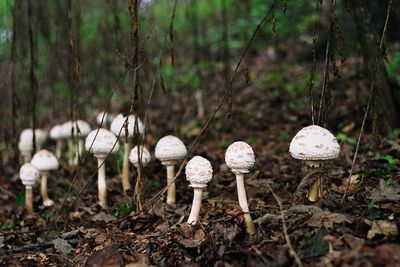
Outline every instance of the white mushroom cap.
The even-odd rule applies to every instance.
[[[19,175],[23,185],[28,186],[34,186],[38,180],[39,176],[39,171],[34,165],[30,163],[25,163],[27,164],[22,165],[20,169]]]
[[[255,161],[255,157],[254,152],[251,146],[246,143],[242,141],[237,141],[230,145],[227,149],[225,155],[225,161],[227,165],[233,172],[242,173],[248,173],[250,168],[254,166]]]
[[[170,135],[169,135],[160,139],[157,144],[155,148],[155,156],[162,162],[169,161],[173,161],[181,159],[185,157],[187,153],[187,151],[186,147],[182,141],[178,138],[174,136]]]
[[[82,120],[79,120],[75,121],[68,121],[63,124],[62,123],[61,134],[63,138],[70,138],[72,134],[72,129],[74,130],[73,132],[75,136],[80,137],[86,137],[91,131],[91,126],[86,122]],[[79,133],[78,131],[79,128]]]
[[[107,156],[110,152],[113,153],[119,150],[119,144],[115,135],[110,131],[103,128],[99,128],[101,129],[92,130],[94,131],[90,132],[86,139],[85,146],[86,150],[92,153],[97,157]]]
[[[102,122],[103,119],[103,125],[108,123],[112,122],[114,118],[113,115],[106,112],[100,112],[96,117],[96,121],[99,126]],[[104,115],[104,120],[103,117],[103,113]]]
[[[148,161],[149,163],[151,159],[151,155],[150,153],[145,147],[141,146],[140,147],[140,152],[141,162],[143,166],[147,165]],[[138,163],[138,146],[136,146],[130,151],[129,158],[129,159],[132,164],[137,165]]]
[[[329,160],[338,157],[340,151],[340,147],[335,137],[331,132],[324,128],[316,125],[312,125],[306,127],[302,129],[295,135],[290,144],[289,151],[292,157],[296,159],[312,161]]]
[[[190,182],[192,187],[206,187],[207,183],[212,179],[213,174],[213,170],[211,165],[209,161],[203,157],[199,156],[195,156],[187,163],[185,171],[186,177],[186,179]]]
[[[19,143],[21,143],[21,147],[26,147],[30,145],[32,148],[33,140],[33,130],[30,128],[26,129],[25,129],[21,132],[19,140]],[[35,129],[35,133],[36,143],[39,145],[41,145],[46,141],[47,137],[47,133],[44,131],[40,129]]]
[[[120,138],[125,137],[125,130],[124,125],[126,118],[126,117],[121,114],[118,114],[113,120],[110,126],[110,129],[117,137],[120,132]],[[128,118],[128,134],[131,138],[134,134],[134,128],[136,117],[133,115],[129,115]],[[138,117],[138,129],[140,134],[144,134],[144,126],[140,119]]]
[[[32,157],[31,164],[35,166],[39,171],[47,171],[54,170],[58,169],[59,165],[59,163],[57,159],[52,153],[47,150],[44,149],[39,151]]]
[[[22,155],[30,155],[33,150],[33,145],[32,140],[20,140],[18,144],[18,147]]]
[[[51,129],[49,134],[51,139],[56,140],[60,139],[61,137],[62,139],[62,126],[58,124],[54,126]]]

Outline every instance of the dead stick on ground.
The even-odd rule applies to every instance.
[[[289,251],[290,255],[294,258],[295,261],[298,266],[303,267],[303,265],[300,258],[297,254],[290,240],[289,236],[287,232],[287,228],[285,220],[284,211],[281,200],[278,197],[274,192],[269,184],[268,187],[275,200],[278,204],[279,205],[280,213],[284,235]]]

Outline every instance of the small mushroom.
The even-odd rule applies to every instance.
[[[155,154],[156,158],[160,160],[162,164],[166,166],[167,170],[167,185],[169,185],[167,193],[167,204],[174,204],[176,201],[176,186],[174,180],[174,166],[178,160],[182,160],[186,156],[187,152],[186,146],[184,144],[180,139],[172,135],[168,135],[160,139],[157,144],[155,148]]]
[[[311,125],[302,129],[295,135],[290,144],[289,151],[292,157],[296,159],[304,160],[307,165],[312,168],[321,166],[327,161],[338,157],[340,151],[340,147],[334,135],[325,128],[315,125]],[[316,202],[323,197],[323,190],[321,178],[320,176],[310,188],[307,197],[311,202]]]
[[[26,189],[25,198],[25,203],[27,214],[29,217],[33,216],[33,187],[37,182],[39,178],[39,171],[35,166],[30,163],[25,163],[27,164],[22,165],[20,169],[19,175],[23,185],[24,185]]]
[[[226,151],[225,156],[225,161],[227,165],[236,176],[238,195],[239,204],[243,212],[247,231],[250,235],[254,235],[256,233],[256,229],[251,217],[249,211],[245,188],[244,179],[244,174],[248,173],[250,168],[254,166],[255,160],[255,156],[253,150],[250,145],[242,141],[238,141],[230,145]]]
[[[187,163],[185,171],[186,179],[190,182],[190,186],[194,189],[194,194],[192,206],[190,214],[188,220],[188,224],[195,225],[199,220],[199,214],[201,207],[202,193],[207,184],[212,178],[213,174],[213,170],[210,162],[206,159],[200,156],[195,156]]]
[[[50,138],[56,141],[56,145],[55,154],[58,159],[61,159],[62,155],[62,138],[63,140],[62,133],[62,129],[61,125],[57,124],[51,128],[49,135],[50,135]]]
[[[113,115],[106,112],[101,112],[96,116],[96,120],[97,124],[103,128],[108,128],[109,124],[113,121],[114,118]]]
[[[20,152],[24,159],[24,163],[28,163],[30,161],[32,154],[33,150],[33,130],[29,128],[30,129],[26,129],[21,132],[18,145]],[[36,150],[39,150],[46,140],[47,136],[46,132],[40,129],[35,129],[35,134]]]
[[[107,208],[107,193],[106,174],[105,161],[108,154],[118,151],[119,145],[116,136],[111,132],[105,129],[102,128],[91,131],[86,139],[85,146],[87,151],[91,153],[97,158],[98,164],[98,191],[99,205],[104,208]]]
[[[33,157],[31,161],[32,165],[36,167],[40,172],[41,178],[41,196],[43,201],[43,205],[46,206],[52,206],[54,203],[54,201],[50,199],[48,195],[47,184],[47,178],[50,170],[57,170],[59,166],[59,163],[57,159],[52,153],[47,150],[44,149],[37,152]]]
[[[119,135],[120,142],[124,142],[123,164],[121,176],[122,184],[124,192],[126,192],[132,188],[129,181],[129,154],[131,149],[131,145],[132,139],[135,133],[134,127],[136,118],[134,115],[129,115],[128,118],[122,115],[124,114],[120,114],[115,117],[111,124],[110,129],[117,137]],[[144,125],[138,117],[137,121],[139,134],[144,134]],[[127,122],[128,133],[126,133],[125,126],[125,122]]]
[[[91,132],[91,128],[89,124],[82,120],[77,120],[75,121],[69,121],[63,124],[61,130],[61,134],[63,137],[68,139],[68,164],[70,167],[74,167],[78,166],[79,158],[81,154],[82,156],[84,144],[84,138]],[[74,140],[77,140],[77,149],[74,149]]]
[[[139,159],[138,154],[139,153],[142,165],[145,166],[150,162],[151,158],[150,152],[144,147],[142,146],[140,146],[140,151],[138,152],[138,146],[136,146],[130,151],[129,158],[130,162],[137,168],[139,164]]]

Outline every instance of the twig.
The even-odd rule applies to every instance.
[[[383,52],[385,39],[386,37],[388,23],[393,0],[390,0],[388,4],[386,17],[384,26],[381,37],[379,48],[379,52],[376,56],[374,61],[370,86],[369,91],[369,96],[366,109],[360,130],[352,163],[347,182],[346,188],[341,201],[342,206],[346,197],[351,184],[351,177],[353,174],[355,163],[357,158],[362,135],[364,130],[365,125],[374,95],[375,91],[375,79],[377,68],[377,64],[379,57]]]
[[[277,203],[278,203],[281,215],[280,213],[284,235],[287,245],[288,246],[290,255],[293,257],[296,263],[299,267],[303,267],[303,265],[300,258],[297,254],[290,240],[289,236],[287,232],[287,228],[285,220],[285,212],[283,208],[282,203],[278,196],[275,194],[270,185],[267,185],[272,195]]]

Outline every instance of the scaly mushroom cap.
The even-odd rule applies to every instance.
[[[72,128],[74,136],[81,137],[86,137],[91,131],[91,126],[86,122],[82,120],[79,120],[75,121],[68,121],[63,124],[62,123],[61,134],[63,138],[71,138],[72,134]]]
[[[151,159],[151,155],[150,153],[145,147],[141,146],[140,147],[140,151],[139,153],[141,158],[141,162],[143,166],[147,165],[148,161],[149,163]],[[138,146],[135,146],[130,152],[129,157],[129,161],[134,165],[138,164]]]
[[[207,183],[212,179],[213,171],[212,167],[209,161],[206,159],[200,156],[195,156],[187,163],[185,171],[186,177],[186,179],[190,182],[192,187],[206,187]]]
[[[58,169],[59,165],[59,163],[57,159],[52,153],[47,150],[44,149],[39,151],[32,157],[31,164],[35,166],[39,171],[49,171]]]
[[[58,124],[54,126],[51,129],[49,134],[51,139],[56,140],[60,139],[61,137],[62,139],[62,126]]]
[[[96,117],[96,121],[99,126],[102,122],[103,120],[103,125],[108,123],[112,122],[114,118],[113,117],[112,115],[106,112],[100,112]],[[104,115],[104,120],[103,117],[103,113]]]
[[[306,127],[302,129],[295,135],[290,144],[289,151],[292,157],[296,159],[311,161],[316,161],[333,159],[338,157],[340,151],[340,147],[335,137],[331,132],[324,128],[316,125],[312,125]]]
[[[255,160],[255,156],[252,147],[246,143],[242,141],[237,141],[230,145],[226,151],[225,156],[225,161],[228,167],[234,172],[241,173],[245,173],[249,172],[249,169],[254,166]]]
[[[155,156],[162,162],[179,160],[185,157],[187,153],[187,151],[186,147],[182,141],[178,138],[174,136],[170,135],[169,135],[160,139],[157,144],[155,148]]]
[[[115,117],[110,126],[110,129],[117,137],[120,132],[120,138],[125,137],[125,130],[124,125],[126,118],[126,117],[121,114],[119,114],[119,115]],[[136,117],[133,115],[129,115],[128,120],[128,136],[131,137],[134,135],[134,128]],[[140,134],[144,134],[144,126],[140,119],[138,117],[138,129]]]
[[[20,135],[19,141],[20,145],[20,151],[22,147],[23,148],[32,147],[33,143],[33,130],[30,128],[23,130]],[[35,134],[36,142],[38,145],[42,145],[46,140],[47,138],[47,133],[44,131],[40,129],[35,129]]]
[[[38,180],[39,178],[39,171],[34,165],[30,163],[25,163],[27,164],[22,165],[20,169],[19,175],[23,185],[28,186],[34,186]]]
[[[99,128],[101,129],[92,130],[94,131],[90,132],[86,139],[85,146],[86,150],[93,154],[97,157],[103,157],[107,155],[111,152],[112,153],[116,152],[119,148],[119,144],[115,135],[110,131],[103,128]]]

